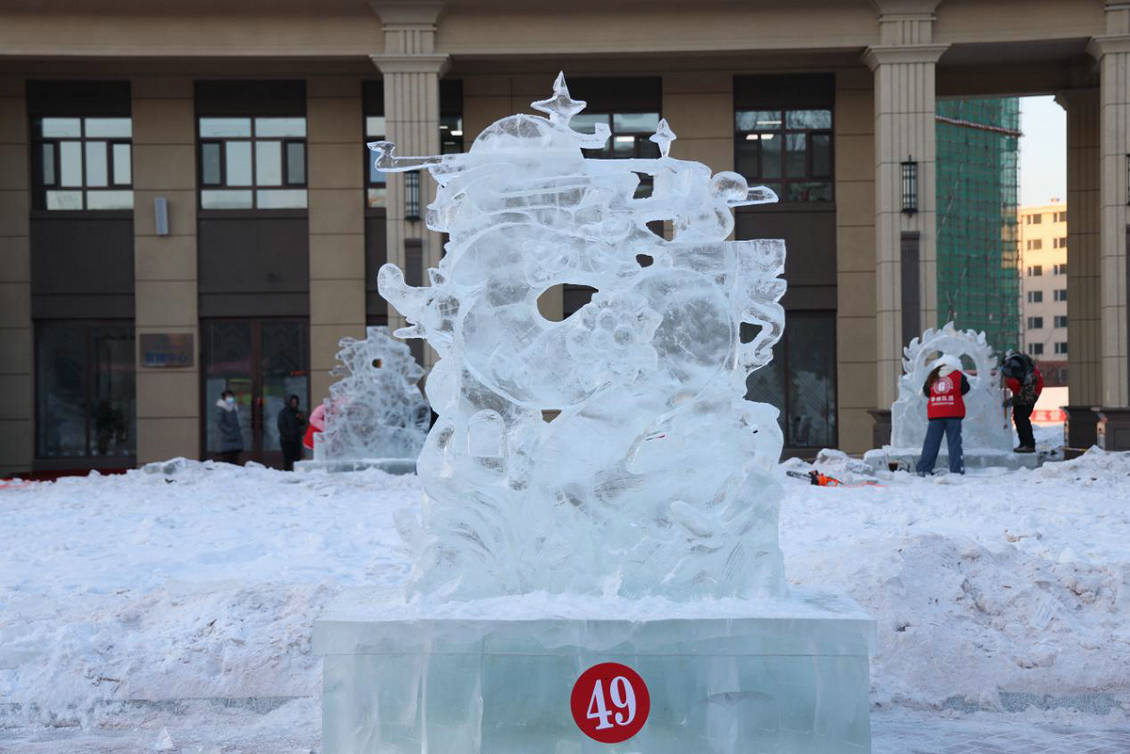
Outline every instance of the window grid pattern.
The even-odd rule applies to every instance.
[[[199,155],[200,205],[202,209],[305,209],[307,204],[306,117],[200,117],[199,122]]]
[[[740,110],[735,113],[735,163],[737,171],[753,183],[764,185],[777,192],[782,202],[833,202],[833,140],[832,111],[828,109],[783,109],[779,110]]]
[[[131,210],[133,206],[132,177],[132,121],[130,117],[41,117],[32,120],[32,157],[34,208],[38,210],[67,210],[76,211],[99,210]]]

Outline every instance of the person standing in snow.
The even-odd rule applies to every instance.
[[[216,457],[221,461],[238,465],[240,455],[243,449],[242,435],[238,410],[233,392],[229,390],[224,390],[216,405],[218,409],[217,418],[219,430],[219,452]]]
[[[1005,384],[1012,394],[1013,419],[1017,430],[1019,446],[1013,451],[1019,453],[1035,453],[1035,440],[1030,418],[1044,385],[1043,377],[1033,360],[1025,354],[1013,353],[1006,358],[1001,370],[1005,378]]]
[[[299,411],[299,397],[291,394],[286,405],[280,410],[277,420],[277,425],[283,457],[283,471],[293,471],[294,462],[302,458],[302,441],[306,423],[305,415]]]
[[[962,439],[962,422],[966,413],[963,396],[969,391],[970,385],[962,370],[958,357],[946,354],[935,361],[922,389],[928,400],[927,408],[928,426],[921,456],[917,466],[918,475],[923,476],[933,473],[943,434],[946,436],[949,459],[949,469],[951,473],[964,474]]]

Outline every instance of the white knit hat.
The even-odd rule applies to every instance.
[[[931,371],[936,368],[940,368],[939,375],[945,376],[953,372],[960,371],[962,367],[959,358],[950,354],[943,354],[940,358],[936,359],[930,366]]]

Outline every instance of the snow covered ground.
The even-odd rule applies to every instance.
[[[374,471],[345,474],[289,474],[261,468],[178,462],[119,475],[76,478],[0,489],[0,752],[308,752],[320,749],[320,662],[310,654],[310,623],[341,590],[362,585],[395,585],[407,571],[391,520],[396,509],[412,503],[418,493],[417,480]],[[871,669],[876,753],[943,752],[967,740],[965,751],[1086,751],[1093,746],[1058,744],[1073,735],[1130,749],[1130,455],[1093,451],[1081,459],[1026,471],[918,478],[901,472],[879,480],[883,486],[820,488],[787,477],[780,530],[790,581],[845,590],[877,617],[880,643]],[[855,477],[856,463],[832,453],[818,467],[848,481]],[[794,460],[783,468],[811,468]]]

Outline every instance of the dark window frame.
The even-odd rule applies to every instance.
[[[130,191],[132,200],[133,185],[132,180],[134,171],[132,147],[132,137],[88,137],[87,132],[87,120],[93,118],[117,118],[130,120],[132,129],[132,115],[107,116],[99,115],[75,114],[71,115],[33,115],[29,118],[31,159],[29,165],[31,171],[32,211],[54,214],[64,212],[133,212],[132,207],[90,208],[88,193],[92,191]],[[65,142],[78,142],[81,178],[78,186],[62,186],[62,167],[60,145]],[[88,171],[87,167],[88,143],[104,143],[107,172],[107,182],[105,186],[88,186]],[[74,137],[43,137],[41,121],[48,119],[64,118],[79,120],[80,134]],[[48,208],[47,203],[47,191],[78,192],[81,197],[81,208]],[[122,183],[115,180],[117,171],[113,155],[115,145],[125,145],[129,147],[130,181]],[[50,147],[52,155],[52,184],[44,182],[44,147]]]
[[[781,203],[806,204],[813,203],[832,205],[835,201],[835,117],[833,104],[829,103],[825,107],[805,106],[771,106],[734,108],[734,170],[742,175],[752,184],[766,185],[777,190]],[[765,176],[764,171],[762,150],[760,146],[762,139],[750,140],[751,135],[762,137],[768,133],[780,140],[781,148],[779,154],[780,176]],[[790,112],[799,112],[821,110],[829,113],[830,125],[826,128],[801,128],[788,126]],[[749,112],[775,112],[780,114],[778,127],[759,129],[742,129],[737,126],[741,114]],[[788,136],[804,136],[804,174],[800,176],[787,175],[788,153]],[[794,184],[827,184],[829,198],[789,199],[789,187]],[[829,171],[827,175],[817,175],[813,169],[813,141],[815,137],[825,137],[828,141],[828,161]],[[747,171],[748,164],[742,165],[748,158],[743,152],[743,145],[754,140],[759,146],[755,151],[756,173]]]
[[[198,209],[203,212],[291,212],[308,210],[309,198],[307,194],[305,207],[259,208],[259,190],[309,190],[308,137],[284,136],[256,137],[257,120],[261,118],[300,118],[306,122],[307,115],[265,115],[259,114],[237,115],[202,115],[197,112],[196,119],[197,192]],[[248,185],[233,185],[228,182],[227,169],[227,145],[232,142],[248,142],[251,164],[251,179]],[[258,143],[279,143],[280,155],[280,184],[258,184]],[[201,137],[201,120],[220,118],[246,118],[250,123],[250,135],[227,137]],[[208,190],[250,191],[252,200],[250,207],[227,208],[203,207],[203,192]],[[204,145],[219,145],[220,183],[204,182]],[[305,166],[302,182],[289,182],[289,144],[300,144],[303,148]]]

